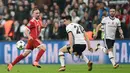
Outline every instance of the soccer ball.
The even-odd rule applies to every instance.
[[[22,50],[25,48],[25,42],[22,40],[18,40],[20,41],[17,41],[16,45],[17,49]]]

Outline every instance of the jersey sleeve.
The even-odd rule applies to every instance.
[[[71,32],[72,27],[69,25],[66,27],[66,31],[67,33]]]
[[[106,22],[105,17],[104,17],[101,22],[101,23],[103,26]]]
[[[121,25],[119,18],[117,21],[117,26],[120,27]]]
[[[30,21],[29,22],[27,25],[27,28],[32,29],[34,26],[34,22]]]

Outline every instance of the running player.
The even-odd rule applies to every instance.
[[[64,22],[64,23],[66,26],[66,30],[68,34],[69,44],[70,45],[66,45],[62,47],[59,51],[59,57],[61,65],[61,66],[58,71],[65,71],[66,67],[65,69],[65,62],[64,57],[65,59],[64,55],[65,53],[69,53],[72,54],[73,53],[80,58],[84,60],[85,60],[85,61],[88,65],[88,71],[91,71],[92,69],[92,64],[93,64],[90,60],[89,61],[87,57],[84,56],[82,52],[86,49],[86,43],[88,46],[88,48],[91,52],[92,50],[91,46],[90,48],[90,43],[88,39],[86,34],[85,33],[84,28],[80,25],[76,23],[71,23],[71,16],[67,16],[63,18]]]
[[[110,16],[104,17],[101,22],[102,23],[98,25],[96,29],[96,33],[94,34],[94,38],[96,38],[98,34],[97,34],[100,27],[103,26],[104,28],[104,39],[105,47],[104,47],[99,44],[97,44],[97,46],[96,50],[100,49],[103,50],[104,53],[108,54],[110,60],[114,68],[120,67],[118,66],[120,65],[116,63],[114,58],[113,51],[114,42],[115,42],[116,29],[118,29],[120,34],[120,38],[124,39],[122,38],[124,38],[122,29],[121,28],[120,20],[119,19],[115,17],[115,9],[114,8],[110,8],[109,13],[110,11]]]
[[[33,62],[33,66],[35,66],[39,68],[41,68],[41,67],[38,62],[39,62],[39,61],[41,57],[44,53],[46,49],[44,45],[42,43],[38,38],[41,31],[42,25],[42,23],[40,19],[40,13],[39,9],[35,8],[32,10],[32,18],[29,22],[25,31],[26,36],[28,37],[28,41],[25,48],[24,52],[15,59],[12,63],[8,64],[8,69],[7,67],[8,71],[12,70],[13,66],[19,62],[19,61],[23,59],[28,55],[29,55],[30,52],[35,48],[36,48],[40,49],[38,54],[37,55],[35,62]]]

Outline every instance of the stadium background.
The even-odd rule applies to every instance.
[[[81,24],[84,28],[89,37],[90,40],[93,40],[93,34],[95,33],[95,29],[96,27],[100,22],[102,18],[102,17],[110,15],[109,14],[109,8],[111,7],[115,7],[116,11],[116,17],[120,19],[121,23],[121,26],[123,30],[125,39],[129,39],[130,37],[130,7],[129,0],[0,0],[0,40],[3,40],[10,41],[23,39],[21,40],[27,40],[27,39],[24,33],[25,26],[26,26],[28,22],[31,18],[31,12],[34,7],[38,7],[40,9],[41,13],[42,22],[47,25],[46,28],[43,28],[39,38],[42,40],[67,40],[67,35],[65,29],[65,25],[63,24],[63,20],[61,20],[61,17],[68,15],[71,15],[72,17],[72,22],[75,22]],[[100,29],[97,39],[102,39],[102,33]],[[118,40],[119,38],[119,33],[117,30],[116,37]]]
[[[107,56],[100,49],[96,52],[92,53],[90,52],[86,49],[84,52],[86,56],[94,62],[94,68],[92,72],[93,73],[121,73],[125,72],[126,73],[130,73],[129,67],[130,61],[130,9],[130,0],[0,0],[0,73],[7,73],[6,68],[7,70],[6,64],[13,61],[19,54],[23,52],[23,50],[18,50],[15,43],[19,40],[21,39],[22,40],[27,41],[27,38],[24,33],[24,29],[31,17],[31,11],[34,7],[38,7],[40,10],[43,23],[47,23],[47,27],[42,29],[42,31],[39,38],[44,41],[42,42],[47,46],[47,50],[43,56],[40,61],[40,65],[41,63],[43,69],[36,69],[30,66],[32,63],[35,57],[38,50],[34,50],[28,57],[21,61],[20,60],[20,64],[16,65],[12,71],[12,73],[37,73],[35,72],[42,73],[57,73],[58,68],[60,65],[59,66],[58,52],[59,48],[68,43],[67,40],[67,35],[65,29],[65,25],[63,24],[63,20],[61,20],[61,17],[68,15],[72,15],[72,22],[76,22],[81,24],[85,29],[85,30],[88,35],[91,42],[92,48],[95,48],[97,43],[104,45],[102,40],[102,32],[100,31],[98,35],[99,36],[95,41],[92,36],[95,32],[96,27],[100,22],[103,16],[108,16],[110,12],[108,12],[110,7],[115,7],[116,9],[116,17],[120,19],[121,23],[121,26],[123,30],[125,39],[121,39],[120,40],[118,31],[117,30],[116,37],[116,42],[114,45],[114,54],[116,58],[116,62],[120,63],[121,67],[120,66],[118,70],[113,70],[110,62]],[[86,73],[87,69],[86,66],[83,65],[85,62],[79,59],[72,55],[66,54],[65,57],[66,57],[67,69],[65,73]],[[74,65],[77,64],[79,65]]]
[[[72,16],[73,20],[71,21],[80,23],[83,26],[91,41],[92,48],[95,48],[97,43],[104,45],[102,40],[102,33],[100,30],[98,36],[99,36],[95,41],[92,36],[95,32],[96,27],[100,22],[103,16],[108,16],[109,12],[108,11],[110,7],[115,7],[116,9],[116,17],[120,19],[121,23],[121,26],[123,30],[125,39],[121,39],[120,40],[118,31],[117,30],[116,37],[116,42],[114,45],[114,54],[116,58],[116,63],[117,61],[120,65],[119,69],[114,70],[107,56],[100,49],[96,52],[92,53],[90,52],[86,49],[84,52],[86,56],[94,62],[93,69],[92,73],[130,73],[130,69],[129,71],[130,65],[130,34],[130,0],[0,0],[0,73],[8,73],[6,64],[13,61],[19,54],[23,52],[23,50],[18,50],[16,47],[16,42],[21,39],[22,40],[27,41],[27,38],[24,33],[24,29],[31,17],[31,11],[34,7],[38,7],[40,10],[43,23],[47,23],[47,27],[42,29],[42,31],[39,38],[42,40],[45,45],[46,45],[47,49],[45,53],[42,57],[40,61],[42,68],[40,69],[30,66],[35,58],[36,54],[39,51],[36,49],[28,56],[13,68],[13,70],[9,73],[57,73],[57,71],[60,66],[58,56],[58,52],[59,48],[68,43],[67,40],[67,35],[65,29],[65,25],[63,24],[63,20],[61,20],[61,17],[68,15],[68,14]],[[87,66],[83,64],[85,63],[85,62],[75,57],[74,55],[70,56],[69,54],[65,54],[66,59],[67,67],[66,71],[63,73],[86,73],[87,71]]]

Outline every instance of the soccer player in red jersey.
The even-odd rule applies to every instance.
[[[38,62],[39,62],[39,61],[41,57],[44,53],[46,49],[44,45],[42,43],[38,38],[41,31],[42,26],[43,27],[40,17],[40,13],[39,9],[35,8],[32,10],[32,18],[29,22],[25,31],[26,36],[28,37],[28,41],[25,48],[24,52],[15,59],[12,63],[8,64],[8,71],[10,71],[16,63],[17,63],[21,60],[25,58],[34,48],[36,48],[40,49],[38,54],[37,55],[35,62],[34,61],[32,65],[36,67],[41,68],[41,67]]]

